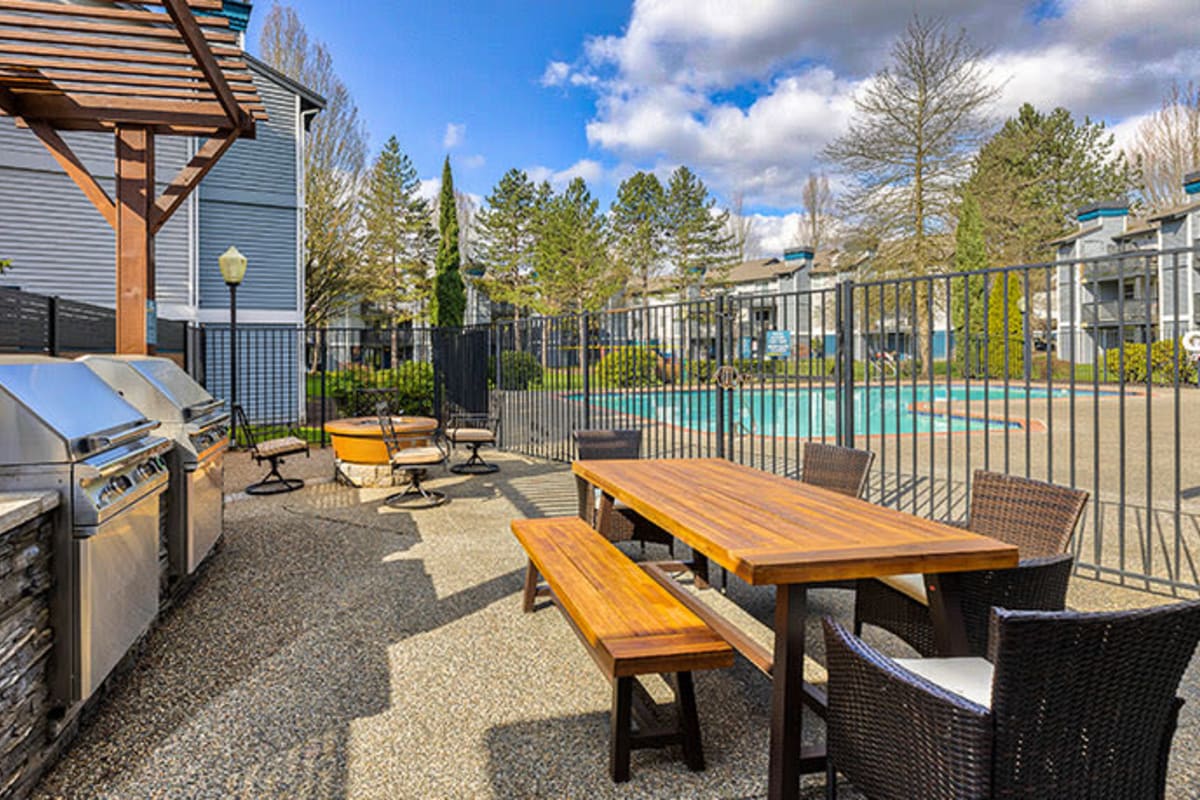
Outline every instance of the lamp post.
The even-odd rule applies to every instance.
[[[1031,377],[1031,364],[1032,356],[1029,319],[1029,309],[1025,297],[1019,297],[1017,303],[1018,309],[1022,317],[1022,333],[1023,379],[1027,384]]]
[[[236,292],[238,285],[243,281],[248,261],[234,246],[230,246],[219,258],[219,265],[222,276],[229,289],[230,297],[230,404],[231,414],[237,403],[237,337]],[[237,446],[237,419],[235,414],[232,424],[232,445]]]

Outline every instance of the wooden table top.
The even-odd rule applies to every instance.
[[[575,461],[574,474],[620,501],[752,585],[833,581],[906,573],[941,572],[1014,567],[1018,562],[1017,547],[952,526],[915,516],[720,459],[673,459],[663,460]]]

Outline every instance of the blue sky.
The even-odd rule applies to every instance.
[[[622,179],[638,169],[653,169],[664,177],[681,162],[695,169],[723,203],[740,191],[755,216],[755,248],[763,254],[780,252],[794,237],[803,181],[812,171],[830,171],[820,151],[849,124],[855,94],[887,60],[889,48],[916,11],[964,29],[987,53],[983,66],[1002,92],[992,112],[998,122],[1027,101],[1046,111],[1058,105],[1111,124],[1120,144],[1130,140],[1142,118],[1156,110],[1172,81],[1193,81],[1200,58],[1200,19],[1193,0],[930,0],[901,3],[858,0],[661,0],[571,2],[464,0],[442,4],[401,0],[289,0],[313,36],[326,42],[368,125],[373,151],[394,133],[432,189],[446,151],[452,154],[458,188],[483,197],[507,168],[519,167],[559,185],[580,174],[606,204]],[[258,26],[252,22],[247,48],[257,51]],[[256,21],[267,15],[269,0],[257,0]]]

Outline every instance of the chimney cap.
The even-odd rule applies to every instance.
[[[1183,185],[1188,194],[1200,193],[1200,171],[1194,171],[1185,175],[1183,181]]]
[[[787,261],[802,259],[812,259],[814,255],[814,250],[811,246],[805,245],[801,245],[796,247],[786,248],[783,252],[784,260]]]
[[[1122,217],[1128,215],[1130,206],[1127,200],[1112,200],[1089,204],[1079,209],[1076,216],[1079,222],[1090,221],[1102,217]]]

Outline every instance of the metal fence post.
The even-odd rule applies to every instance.
[[[59,304],[57,296],[52,296],[47,298],[47,320],[48,324],[47,329],[47,345],[48,355],[52,357],[58,356],[60,347],[59,344]]]
[[[716,309],[716,362],[711,372],[711,376],[717,376],[724,365],[725,357],[725,330],[726,298],[724,294],[719,294],[717,298]],[[720,381],[716,381],[716,432],[717,458],[727,458],[725,433],[726,423],[725,417],[726,411],[726,391]]]
[[[837,373],[837,431],[836,440],[839,445],[845,447],[854,447],[855,439],[854,415],[855,411],[853,394],[854,386],[854,281],[846,280],[838,284],[838,291],[836,296],[835,315],[837,333],[837,356],[835,366]]]
[[[588,313],[585,311],[580,313],[580,339],[579,362],[582,375],[584,420],[584,430],[591,430],[591,406],[588,345]]]
[[[321,447],[326,447],[327,397],[327,346],[328,328],[317,330],[320,340],[319,354],[320,380],[320,435]]]

